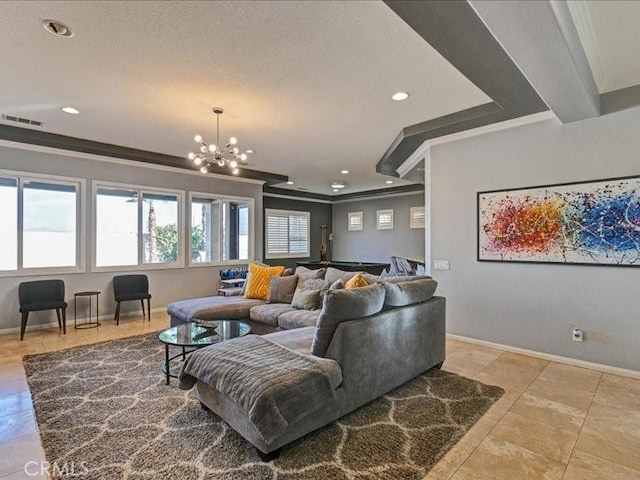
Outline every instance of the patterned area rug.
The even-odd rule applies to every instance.
[[[168,387],[160,370],[165,348],[152,334],[26,357],[24,362],[47,460],[68,478],[73,473],[82,479],[199,479],[203,480],[258,479],[296,480],[327,479],[421,479],[503,393],[502,389],[439,370],[431,370],[358,410],[284,448],[280,458],[270,463],[261,462],[254,448],[217,416],[201,408],[194,391],[178,390],[175,379]]]

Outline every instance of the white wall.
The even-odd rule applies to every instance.
[[[185,202],[188,197],[188,191],[195,191],[255,198],[254,226],[255,230],[255,256],[260,259],[262,250],[262,184],[248,183],[202,175],[193,175],[176,171],[165,171],[127,164],[118,164],[64,155],[38,152],[0,146],[0,169],[83,178],[87,181],[86,193],[86,273],[64,275],[0,277],[0,330],[20,327],[18,295],[19,282],[49,278],[62,278],[65,282],[67,300],[70,304],[67,313],[67,325],[73,327],[73,293],[82,290],[98,290],[102,292],[99,306],[101,315],[112,314],[115,310],[115,303],[113,299],[112,278],[121,272],[95,273],[90,272],[92,243],[91,234],[91,180],[98,180],[154,187],[170,188],[185,191]],[[145,273],[149,276],[152,309],[163,307],[176,300],[216,294],[219,280],[218,267],[181,268],[145,271],[142,266],[138,273]],[[28,326],[51,322],[55,320],[55,312],[34,312],[29,317]],[[139,302],[126,302],[122,304],[122,314],[140,309]]]
[[[423,192],[404,196],[393,196],[333,204],[332,223],[332,231],[334,235],[332,245],[333,254],[331,259],[339,261],[390,262],[390,256],[424,257],[425,249],[425,229],[409,229],[410,207],[424,206],[425,197]],[[376,230],[376,210],[394,209],[394,230]],[[348,231],[348,212],[358,212],[363,211],[363,231]]]
[[[640,107],[601,117],[564,125],[553,120],[476,137],[434,147],[431,152],[432,259],[450,260],[450,271],[432,271],[439,284],[438,293],[447,297],[447,332],[484,340],[640,371],[640,268],[476,262],[476,192],[482,191],[635,175],[640,175]],[[576,325],[586,331],[584,344],[571,341],[571,330]]]

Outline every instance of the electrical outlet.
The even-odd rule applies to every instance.
[[[573,328],[572,335],[572,340],[578,342],[582,342],[583,340],[583,333],[582,329],[575,327],[577,328]]]
[[[449,270],[449,261],[445,260],[434,260],[434,269],[437,270]]]

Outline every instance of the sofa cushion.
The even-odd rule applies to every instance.
[[[378,281],[383,281],[389,283],[397,283],[410,281],[415,280],[427,279],[431,279],[433,277],[426,275],[417,275],[415,276],[391,276],[382,278]]]
[[[324,356],[339,323],[372,315],[381,311],[383,307],[385,296],[385,287],[377,282],[376,284],[355,289],[345,289],[327,290],[323,307],[319,316],[312,345],[312,354],[319,356]]]
[[[287,276],[274,276],[270,278],[269,294],[267,299],[267,303],[280,303],[291,304],[298,280],[297,275],[291,275]]]
[[[264,337],[270,340],[294,351],[307,355],[311,355],[311,345],[314,337],[315,327],[306,327],[271,333]],[[317,357],[313,357],[322,365],[323,370],[328,374],[331,386],[335,389],[339,387],[342,382],[342,372],[339,364],[334,360]]]
[[[185,322],[190,322],[195,318],[199,318],[203,320],[219,320],[228,319],[233,320],[249,318],[249,311],[251,307],[264,304],[263,300],[248,299],[238,296],[231,296],[227,297],[219,296],[212,296],[178,301],[170,303],[167,307],[167,312],[170,316],[175,317]]]
[[[291,304],[292,307],[297,309],[314,310],[320,308],[321,296],[326,287],[325,281],[316,277],[315,279],[309,279],[302,282],[298,281],[298,285],[295,290]]]
[[[265,304],[252,307],[249,311],[249,317],[251,320],[270,325],[277,326],[278,324],[278,317],[285,312],[294,311],[289,304],[277,303]]]
[[[334,268],[335,267],[328,267],[325,276],[325,281],[329,284],[333,284],[337,279],[342,279],[345,284],[354,276],[359,273],[361,274],[365,273],[361,271],[353,272],[348,272]]]
[[[303,284],[306,280],[313,279],[325,279],[326,269],[322,268],[313,270],[302,266],[297,266],[295,272],[298,277],[298,283],[299,285]]]
[[[383,275],[375,275],[368,273],[364,272],[363,277],[367,282],[370,285],[378,281],[383,279]]]
[[[266,267],[255,263],[251,263],[248,268],[248,275],[246,283],[247,285],[244,294],[245,298],[266,300],[269,292],[270,278],[273,276],[279,276],[283,273],[285,266],[280,266]]]
[[[349,280],[344,284],[344,288],[347,289],[359,288],[364,287],[369,285],[369,284],[362,274],[356,274]]]
[[[410,305],[426,301],[433,297],[437,286],[437,282],[431,278],[427,279],[423,279],[404,281],[406,282],[391,283],[384,281],[380,283],[385,289],[385,298],[384,303],[385,307],[398,307]]]
[[[303,310],[291,309],[291,311],[284,312],[278,316],[277,323],[280,328],[285,329],[294,329],[304,327],[313,326],[317,325],[317,321],[320,314],[320,310]]]

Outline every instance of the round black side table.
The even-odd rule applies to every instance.
[[[74,293],[74,328],[79,329],[95,328],[101,325],[99,321],[99,299],[100,291],[83,291],[81,292]],[[77,323],[77,303],[78,297],[89,297],[88,321],[80,324]],[[92,298],[94,295],[96,297],[95,304],[96,321],[92,323]]]

